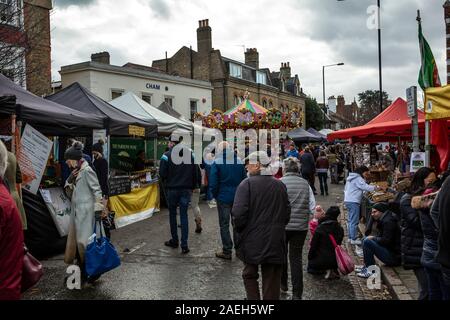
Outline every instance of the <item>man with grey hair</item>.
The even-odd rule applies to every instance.
[[[22,271],[24,252],[22,224],[18,210],[14,201],[5,185],[3,180],[7,165],[8,151],[0,139],[0,300],[20,300],[21,288]]]
[[[289,200],[285,185],[280,181],[274,178],[271,173],[265,174],[271,160],[264,151],[258,151],[250,154],[247,158],[247,167],[250,177],[241,182],[237,189],[232,210],[232,215],[236,233],[235,244],[237,255],[245,264],[242,276],[248,300],[260,300],[261,298],[258,280],[259,276],[258,270],[260,265],[262,272],[262,299],[267,300],[278,300],[280,296],[280,286],[282,269],[286,261],[285,229],[290,217],[290,207]]]
[[[309,217],[314,211],[316,204],[314,194],[308,182],[299,174],[300,164],[298,159],[290,157],[283,161],[283,171],[284,175],[281,180],[286,186],[291,208],[291,214],[289,222],[286,228],[286,240],[288,247],[292,286],[292,300],[301,300],[303,291],[303,276],[302,253],[304,243],[307,235],[308,229]],[[281,281],[281,289],[284,293],[288,291],[288,267],[287,263],[283,267],[283,271]]]

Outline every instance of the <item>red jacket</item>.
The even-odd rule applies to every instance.
[[[24,249],[23,242],[24,244],[22,225],[17,207],[0,177],[0,300],[14,300],[20,299],[21,287],[21,278],[23,263]]]

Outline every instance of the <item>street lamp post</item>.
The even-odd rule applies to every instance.
[[[380,92],[379,101],[379,106],[380,114],[383,110],[383,97],[382,92],[383,94],[382,83],[382,63],[381,42],[381,7],[380,0],[377,0],[377,4],[378,10],[377,14],[378,22],[377,26],[378,28],[378,53],[379,73],[379,94]],[[339,1],[346,1],[344,0],[336,0]]]
[[[324,119],[324,124],[326,121],[327,108],[325,98],[326,100],[325,87],[325,68],[335,66],[341,66],[345,64],[341,62],[341,63],[332,64],[328,65],[322,66],[323,87],[323,105]]]

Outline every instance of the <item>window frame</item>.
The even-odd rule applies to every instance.
[[[194,116],[197,112],[198,114],[198,104],[199,100],[197,99],[190,99],[189,102],[189,109],[191,122],[194,118]],[[192,103],[195,103],[195,112],[192,112]]]
[[[174,102],[175,98],[176,97],[172,96],[165,95],[164,98],[164,102],[168,103],[173,109],[174,107]],[[165,100],[170,99],[171,101],[171,103],[170,103],[167,101]]]
[[[243,75],[242,66],[231,62],[229,64],[229,70],[230,76],[236,78],[243,79]],[[238,70],[240,71],[237,73],[234,72]]]
[[[141,95],[141,99],[151,105],[152,105],[153,95],[153,94],[146,92],[142,92]],[[145,96],[150,98],[150,102],[149,102],[144,99],[144,95]]]
[[[258,71],[257,69],[256,74],[256,83],[260,84],[267,85],[267,76],[265,72],[261,71]],[[264,80],[261,83],[260,79],[262,76]]]

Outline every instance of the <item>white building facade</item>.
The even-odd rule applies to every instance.
[[[109,54],[108,59],[101,62],[95,61],[90,61],[78,64],[64,66],[60,69],[62,89],[75,82],[77,82],[98,96],[106,101],[110,101],[128,92],[132,92],[145,101],[156,107],[160,106],[164,101],[171,106],[186,119],[191,120],[194,113],[199,112],[207,114],[212,110],[212,92],[213,88],[210,82],[196,80],[168,75],[164,73],[155,71],[149,71],[153,68],[129,64],[122,66],[109,65]]]

